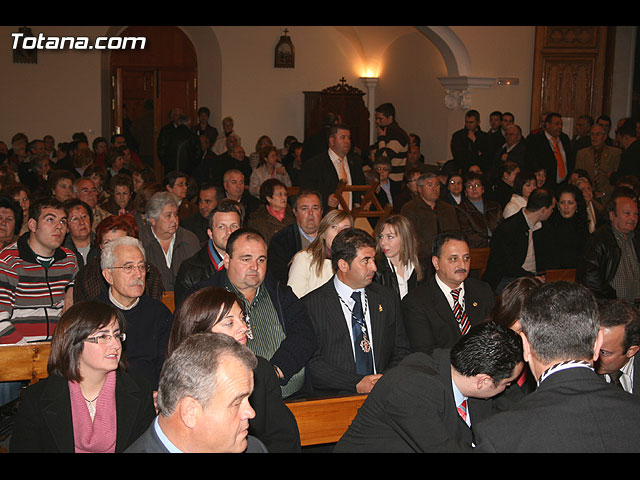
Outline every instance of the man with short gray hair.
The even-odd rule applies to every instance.
[[[254,383],[253,372],[257,365],[256,357],[250,350],[227,335],[211,333],[199,333],[190,336],[182,342],[166,361],[161,377],[157,400],[159,414],[146,432],[127,449],[127,453],[267,453],[266,447],[256,438],[248,434],[249,420],[256,415],[249,402]]]
[[[182,262],[194,255],[200,250],[200,242],[195,234],[179,226],[178,205],[175,195],[169,192],[158,192],[151,197],[146,208],[146,226],[141,229],[140,238],[146,251],[148,262],[154,265],[161,272],[165,291],[174,291],[175,279]]]
[[[449,204],[440,198],[440,191],[441,185],[436,173],[430,172],[424,174],[417,179],[417,195],[410,201],[404,204],[401,210],[401,214],[407,217],[411,222],[416,232],[419,248],[419,258],[429,265],[431,260],[432,241],[438,233],[460,230],[455,207]]]
[[[145,278],[148,267],[145,261],[145,249],[137,238],[124,236],[107,243],[102,250],[101,257],[102,274],[109,285],[108,290],[103,291],[95,300],[115,306],[124,314],[127,326],[127,339],[124,347],[131,372],[148,380],[153,387],[157,388],[161,369],[163,365],[173,319],[171,311],[161,302],[145,294]]]

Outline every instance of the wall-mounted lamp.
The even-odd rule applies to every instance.
[[[497,85],[502,86],[508,86],[519,85],[519,78],[497,78],[496,81]]]

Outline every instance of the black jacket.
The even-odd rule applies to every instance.
[[[208,241],[195,255],[183,261],[178,271],[175,282],[174,287],[175,302],[176,308],[181,304],[185,297],[187,292],[193,287],[212,276],[216,271],[215,267],[210,258],[208,249],[209,247]]]
[[[400,299],[400,292],[397,277],[395,273],[392,269],[388,261],[384,255],[376,256],[376,264],[377,270],[374,276],[374,281],[391,288],[397,293]],[[422,268],[422,274],[423,278],[419,282],[416,269],[414,268],[412,274],[408,280],[408,291],[412,290],[422,282],[426,274],[424,268]]]
[[[621,252],[616,240],[611,226],[608,224],[601,227],[591,234],[584,250],[583,261],[579,262],[576,274],[577,281],[588,287],[597,298],[606,299],[613,299],[617,297],[615,289],[611,286],[611,282],[615,276],[620,262]],[[634,233],[633,242],[637,257],[640,258],[640,238]]]

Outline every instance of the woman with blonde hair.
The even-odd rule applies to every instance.
[[[381,220],[377,223],[374,235],[377,241],[376,264],[377,270],[374,280],[395,290],[401,299],[411,290],[421,283],[424,277],[424,271],[418,259],[418,250],[415,233],[410,221],[404,215],[392,215]]]
[[[336,209],[328,212],[320,222],[317,235],[312,243],[306,248],[297,253],[292,259],[287,283],[298,297],[301,298],[308,293],[326,283],[334,274],[331,263],[331,247],[333,240],[340,231],[353,227],[354,221],[348,212]]]

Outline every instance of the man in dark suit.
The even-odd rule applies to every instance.
[[[527,276],[535,276],[547,269],[552,263],[552,238],[549,227],[545,228],[545,223],[554,211],[556,200],[550,189],[540,188],[533,191],[528,198],[526,207],[502,222],[493,233],[490,245],[490,252],[483,280],[490,284],[496,293],[500,293],[506,284],[518,277]]]
[[[482,281],[468,276],[470,267],[470,253],[468,245],[461,232],[441,233],[434,239],[432,260],[436,273],[424,283],[408,293],[402,301],[403,320],[412,351],[429,353],[438,348],[450,348],[474,325],[481,323],[490,312],[494,303],[493,293],[489,285]]]
[[[348,185],[365,185],[365,180],[360,159],[354,155],[348,155],[351,148],[351,134],[349,128],[344,125],[333,125],[328,132],[329,149],[317,155],[303,163],[300,181],[302,189],[308,189],[318,191],[322,196],[324,213],[340,205],[335,193],[340,180],[345,180]],[[355,192],[347,192],[343,195],[350,210],[359,202],[361,195]]]
[[[268,248],[268,269],[271,275],[283,284],[287,284],[289,269],[289,263],[297,252],[309,246],[316,236],[322,216],[322,199],[319,193],[302,189],[296,197],[292,205],[295,221],[290,225],[281,229],[273,236]]]
[[[640,142],[637,141],[638,137],[635,126],[635,120],[631,119],[626,119],[616,131],[616,137],[619,141],[623,149],[620,159],[618,170],[611,174],[610,180],[612,184],[616,184],[617,180],[622,177],[628,175],[633,175],[640,180]]]
[[[500,166],[507,162],[512,162],[517,164],[521,169],[525,167],[526,145],[522,135],[521,127],[517,125],[509,125],[505,130],[504,136],[505,142],[497,151],[493,161],[494,170],[499,170]]]
[[[542,165],[546,172],[546,180],[545,187],[551,187],[564,181],[573,170],[575,166],[575,157],[572,153],[569,137],[562,132],[562,116],[558,113],[549,113],[545,118],[543,129],[535,134],[531,134],[526,140],[526,145],[527,149],[525,162],[528,170],[534,171],[534,165]]]
[[[266,447],[257,438],[247,435],[249,420],[256,415],[248,400],[253,389],[253,371],[257,365],[257,359],[251,351],[228,335],[209,333],[201,333],[190,336],[181,343],[166,362],[161,375],[157,399],[158,415],[146,432],[127,449],[126,453],[267,453]]]
[[[375,256],[376,241],[367,233],[357,228],[350,228],[340,232],[332,242],[331,259],[335,274],[327,283],[303,297],[302,300],[311,318],[319,346],[307,364],[314,393],[321,395],[358,393],[369,393],[382,374],[400,362],[410,351],[403,324],[398,296],[389,288],[372,281],[376,271]]]
[[[640,452],[640,399],[606,382],[595,373],[593,364],[599,357],[602,345],[602,334],[599,330],[599,315],[597,302],[587,288],[575,282],[552,282],[535,287],[525,299],[520,315],[524,357],[538,383],[538,388],[507,410],[477,424],[475,428],[477,451],[507,453],[577,453]]]
[[[454,162],[456,163],[457,167],[466,172],[470,165],[479,165],[483,172],[488,172],[491,166],[492,160],[490,140],[488,134],[480,129],[480,115],[478,111],[474,110],[469,110],[465,116],[465,126],[453,134],[451,138],[450,147]]]
[[[608,382],[612,383],[626,391],[635,395],[640,395],[640,386],[635,387],[640,384],[640,363],[637,353],[640,349],[640,314],[637,308],[629,302],[619,299],[602,301],[599,305],[600,319],[600,327],[603,337],[603,341],[596,367],[596,372],[604,377]]]
[[[438,350],[431,356],[419,352],[406,357],[400,365],[389,371],[376,385],[358,412],[354,420],[335,448],[335,452],[399,453],[422,452],[469,452],[473,450],[472,426],[490,416],[492,412],[492,403],[489,399],[503,392],[508,385],[517,378],[523,368],[522,343],[514,331],[490,322],[473,327],[468,335],[459,340],[451,349]]]

